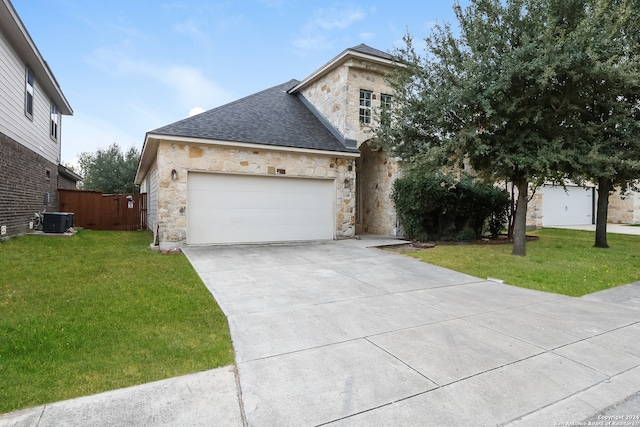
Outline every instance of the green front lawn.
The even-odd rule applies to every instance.
[[[526,243],[527,257],[511,256],[512,244],[494,245],[439,245],[434,248],[408,252],[408,254],[423,261],[482,278],[496,278],[512,285],[573,296],[579,296],[640,280],[640,236],[612,234],[608,234],[609,249],[599,249],[593,247],[595,232],[555,229],[543,229],[528,234],[539,236],[539,240],[531,241]]]
[[[162,255],[148,249],[153,236],[146,232],[109,232],[85,230],[70,238],[26,236],[0,243],[0,413],[51,402],[100,392],[232,364],[234,359],[226,318],[183,254]]]

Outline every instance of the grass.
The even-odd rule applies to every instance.
[[[539,240],[531,241],[526,243],[527,257],[519,257],[511,255],[512,245],[440,245],[431,249],[407,252],[408,254],[423,261],[482,278],[499,278],[512,285],[572,296],[579,296],[640,280],[640,236],[608,234],[609,249],[593,248],[595,232],[554,229],[543,229],[529,234],[539,236]]]
[[[150,250],[151,235],[146,232],[109,232],[84,230],[69,239],[27,236],[0,243],[0,413],[209,369],[233,363],[233,351],[225,317],[183,254],[162,255]]]

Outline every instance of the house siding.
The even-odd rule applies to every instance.
[[[24,234],[29,231],[29,222],[33,219],[35,212],[50,211],[56,211],[58,206],[57,189],[58,176],[56,163],[51,162],[42,156],[19,143],[5,134],[0,133],[0,225],[7,226],[7,234],[0,237],[2,239]],[[50,201],[49,205],[44,205],[44,196],[47,191],[50,195]],[[46,176],[49,170],[49,177]]]
[[[157,219],[158,211],[158,181],[157,164],[155,163],[149,170],[145,179],[147,188],[148,200],[147,204],[148,208],[148,218],[147,222],[149,230],[155,231],[158,218]]]
[[[3,83],[0,87],[0,132],[23,145],[32,151],[42,156],[49,161],[57,164],[60,160],[60,145],[62,128],[61,119],[59,123],[59,137],[57,142],[50,137],[50,108],[51,100],[43,90],[36,75],[34,85],[33,120],[25,115],[25,80],[27,64],[22,60],[6,41],[4,35],[0,33],[0,73],[3,79]]]

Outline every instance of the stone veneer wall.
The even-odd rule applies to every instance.
[[[608,221],[609,223],[620,224],[640,224],[640,192],[633,191],[623,197],[618,190],[609,197]]]
[[[161,142],[158,148],[158,209],[157,214],[160,246],[169,247],[187,243],[187,182],[188,172],[212,172],[269,175],[281,174],[278,170],[284,170],[287,177],[300,177],[334,179],[336,184],[336,230],[335,234],[337,238],[350,238],[355,236],[355,167],[353,158],[342,158],[328,155],[220,146],[201,144]],[[174,181],[170,178],[173,168],[178,172],[178,179]]]
[[[371,150],[367,143],[363,143],[360,147],[362,157],[356,161],[358,166],[357,170],[359,182],[358,189],[361,193],[361,199],[360,224],[364,233],[384,235],[397,235],[397,216],[395,206],[391,196],[393,188],[393,184],[398,177],[399,168],[397,163],[384,152]]]
[[[0,235],[0,240],[14,236],[24,234],[29,231],[29,222],[33,219],[35,212],[48,211],[56,211],[58,206],[57,191],[57,165],[0,132],[0,226],[7,226],[7,235]],[[44,205],[44,195],[47,191],[50,195],[50,201],[49,205]]]
[[[359,166],[358,175],[361,201],[360,224],[363,232],[373,234],[394,235],[396,230],[396,211],[390,195],[399,169],[397,162],[384,153],[372,151],[362,144],[373,137],[369,125],[362,125],[359,120],[360,89],[371,91],[375,97],[373,104],[375,121],[375,112],[380,106],[380,95],[393,93],[385,79],[385,74],[391,71],[390,67],[353,57],[302,89],[302,93],[315,107],[345,138],[356,140],[358,146],[363,152],[363,156],[358,162]]]
[[[359,145],[373,136],[367,126],[359,124],[359,113],[360,89],[369,90],[377,97],[373,102],[374,112],[380,105],[380,93],[393,94],[385,79],[385,74],[391,71],[390,67],[359,59],[350,59],[340,66],[334,69],[302,89],[301,92],[315,107],[345,138],[356,140]]]
[[[527,205],[527,210],[526,225],[528,229],[537,229],[542,227],[542,221],[543,217],[542,210],[542,205],[543,201],[542,196],[543,188],[538,188],[533,196]],[[517,191],[515,196],[517,199]]]

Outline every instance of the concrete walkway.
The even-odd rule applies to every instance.
[[[283,245],[190,247],[184,251],[228,318],[235,350],[244,410],[240,407],[235,372],[229,367],[39,407],[0,416],[0,426],[78,426],[83,425],[206,426],[294,426],[503,425],[550,426],[596,418],[598,413],[611,414],[612,408],[635,409],[633,397],[640,388],[640,282],[579,298],[533,291],[487,281],[367,246],[390,243],[384,240],[353,240],[331,242]]]

